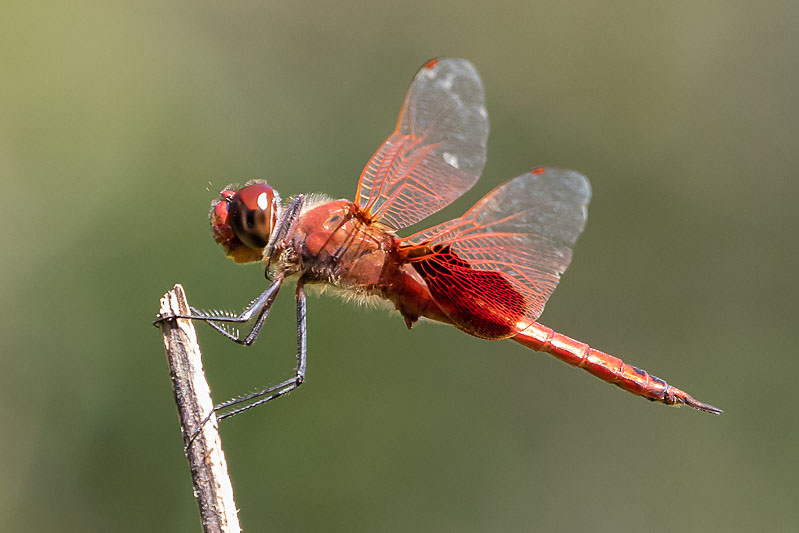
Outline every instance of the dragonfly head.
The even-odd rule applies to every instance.
[[[252,180],[240,188],[231,184],[221,191],[220,198],[211,203],[210,219],[214,240],[224,248],[226,255],[238,263],[244,263],[262,260],[264,251],[274,229],[281,210],[280,195],[263,180]]]

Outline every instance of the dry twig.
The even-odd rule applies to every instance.
[[[190,467],[194,490],[205,532],[239,532],[240,528],[230,480],[218,430],[218,425],[215,415],[211,416],[185,451]],[[180,319],[167,319],[159,323],[162,332],[184,443],[188,444],[191,437],[213,409],[210,390],[203,371],[200,351],[195,330],[190,320]],[[183,287],[179,284],[161,298],[160,316],[186,315],[190,312]]]

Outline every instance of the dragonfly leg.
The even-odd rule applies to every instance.
[[[277,224],[267,245],[264,255],[267,259],[265,272],[268,278],[270,274],[270,269],[274,253],[277,249],[284,241],[294,227],[304,204],[305,198],[303,194],[298,194],[283,212],[280,219]]]
[[[204,321],[215,330],[233,342],[247,346],[251,345],[256,339],[267,317],[283,281],[282,276],[278,276],[266,290],[254,300],[238,315],[233,313],[216,311],[206,311],[191,307],[191,315],[160,316],[156,319],[155,324],[164,320],[175,318],[180,318]],[[255,323],[246,337],[242,338],[224,328],[219,322],[226,323],[245,323],[250,321],[255,318]]]
[[[186,448],[188,449],[205,424],[210,420],[212,414],[231,407],[240,406],[217,416],[217,420],[228,418],[283,396],[296,389],[304,382],[307,364],[306,299],[302,280],[298,280],[296,292],[297,314],[297,366],[295,372],[295,376],[280,383],[243,396],[233,398],[214,406],[213,410],[199,425],[189,439]]]
[[[285,395],[297,388],[305,381],[307,357],[306,300],[302,280],[297,283],[296,293],[297,313],[297,365],[294,377],[278,384],[244,396],[239,397],[220,403],[213,408],[217,411],[238,405],[236,409],[221,414],[218,418],[223,419],[264,404],[272,400]]]

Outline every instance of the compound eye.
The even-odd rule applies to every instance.
[[[269,186],[264,183],[255,183],[244,187],[237,191],[229,201],[228,220],[235,234],[241,242],[253,249],[261,249],[267,246],[272,230],[276,223],[278,208],[275,191]]]

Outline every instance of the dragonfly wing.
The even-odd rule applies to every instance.
[[[475,67],[467,60],[443,58],[432,60],[425,64],[416,75],[407,91],[395,130],[374,154],[362,172],[354,202],[370,220],[379,221],[391,228],[398,229],[412,225],[449,204],[473,186],[479,178],[485,164],[488,123],[483,84]]]
[[[517,177],[492,191],[461,217],[415,234],[403,240],[408,260],[425,280],[433,297],[456,326],[476,336],[487,338],[501,338],[513,335],[537,319],[570,262],[574,244],[584,228],[591,191],[588,179],[573,170],[537,169]]]

